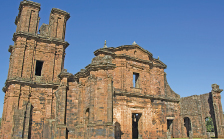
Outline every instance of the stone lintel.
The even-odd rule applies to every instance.
[[[176,118],[174,117],[166,117],[166,119],[170,120],[174,120]]]
[[[115,92],[115,95],[123,96],[132,97],[142,98],[156,100],[161,100],[171,102],[180,102],[180,99],[174,99],[166,97],[159,97],[151,95],[146,95],[138,93],[123,92]]]
[[[66,125],[64,124],[57,124],[57,127],[60,128],[66,128]]]
[[[113,123],[107,123],[105,124],[88,124],[87,127],[91,127],[102,126],[113,126]]]
[[[17,37],[24,37],[29,39],[31,38],[37,41],[39,41],[47,43],[51,43],[59,45],[63,45],[65,50],[69,45],[69,43],[65,41],[64,41],[61,39],[56,38],[52,38],[44,36],[42,36],[39,34],[35,34],[24,32],[17,32],[15,33],[14,33],[13,37],[13,41],[16,41]]]
[[[56,8],[52,8],[51,12],[52,14],[55,13],[62,15],[64,15],[66,20],[68,20],[70,18],[70,14],[67,12],[63,10]]]

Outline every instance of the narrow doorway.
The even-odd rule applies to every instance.
[[[184,125],[186,129],[187,138],[188,137],[189,137],[191,129],[191,122],[189,118],[187,117],[185,117],[184,120]]]
[[[141,114],[139,113],[132,113],[132,139],[138,139],[139,135],[139,121],[141,117]]]
[[[173,120],[169,119],[167,119],[167,130],[170,134],[172,138],[173,136]]]

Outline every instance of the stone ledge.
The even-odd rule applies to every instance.
[[[63,10],[56,8],[52,8],[51,13],[57,13],[65,16],[65,18],[67,21],[70,17],[70,14],[67,12]]]
[[[133,97],[142,98],[156,100],[160,100],[172,102],[180,102],[180,99],[174,99],[166,97],[159,97],[151,95],[146,95],[138,93],[123,92],[119,92],[121,91],[113,93],[116,95],[122,96]]]
[[[53,38],[42,36],[39,34],[35,34],[24,32],[18,32],[14,33],[13,37],[13,41],[16,41],[17,37],[21,37],[22,35],[22,37],[35,39],[36,41],[40,41],[48,43],[52,43],[56,44],[63,45],[65,49],[68,47],[69,43],[61,39],[55,38]]]
[[[86,69],[81,69],[80,72],[79,72],[74,75],[76,79],[77,78],[84,78],[90,75],[90,71],[105,70],[112,70],[117,67],[116,66],[115,64],[89,64],[89,65],[84,68]]]
[[[203,114],[200,113],[184,113],[186,114],[181,113],[180,116],[186,116],[184,115],[191,116],[198,116]]]
[[[102,126],[113,126],[113,124],[88,124],[87,127],[91,127]]]
[[[137,45],[123,45],[121,46],[115,47],[103,48],[99,49],[94,52],[95,55],[98,55],[99,52],[111,51],[115,51],[126,48],[138,48],[142,50],[142,51],[146,53],[151,57],[153,56],[152,53],[151,53],[148,51],[142,48],[141,46]],[[101,51],[104,50],[106,51]]]
[[[158,64],[153,64],[154,67],[160,67],[166,69],[167,67],[167,65],[163,63],[163,62],[158,59],[154,59],[155,62],[158,62]]]
[[[33,87],[42,87],[51,88],[55,88],[59,87],[60,83],[38,83],[34,81],[22,79],[7,79],[5,83],[5,85],[2,89],[3,92],[6,92],[9,86],[9,85],[14,84],[27,85]]]
[[[73,75],[71,73],[67,72],[67,69],[63,69],[62,71],[58,76],[60,79],[67,78],[71,77]]]
[[[40,9],[41,4],[36,2],[24,0],[25,1],[21,1],[20,4],[19,9],[19,13],[17,17],[16,15],[15,24],[17,25],[19,19],[20,19],[22,8],[24,6],[31,6],[35,8],[38,8],[40,12],[41,7]]]
[[[20,7],[18,8],[23,8],[21,7],[25,5],[32,6],[38,8],[40,8],[41,4],[36,2],[24,0],[25,1],[21,1],[20,3]]]

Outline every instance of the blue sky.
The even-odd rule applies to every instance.
[[[172,89],[182,97],[207,93],[211,91],[211,84],[215,83],[219,85],[221,89],[224,89],[224,66],[223,62],[224,58],[224,0],[138,0],[55,0],[36,0],[35,2],[41,3],[40,19],[40,24],[49,22],[49,17],[51,8],[58,8],[69,12],[71,16],[67,23],[66,40],[71,44],[66,50],[65,67],[70,72],[74,74],[89,64],[94,56],[93,52],[98,49],[103,47],[105,39],[108,47],[116,47],[122,45],[131,44],[134,40],[142,47],[152,53],[155,58],[159,57],[167,66],[166,70],[168,82]],[[19,0],[8,1],[2,0],[0,10],[1,14],[0,29],[0,44],[1,48],[0,55],[1,68],[0,77],[0,88],[2,88],[7,77],[9,58],[8,46],[13,44],[12,38],[13,34],[16,30],[16,25],[14,24],[15,18],[18,14]],[[0,92],[0,116],[3,109],[4,93]],[[224,104],[224,97],[222,94],[222,104]]]

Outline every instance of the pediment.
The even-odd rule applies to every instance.
[[[103,52],[105,53],[105,52],[115,55],[126,55],[130,57],[134,57],[138,59],[146,60],[150,60],[154,59],[152,58],[153,54],[148,51],[142,48],[141,46],[137,45],[121,45],[123,46],[116,47],[102,48],[95,51],[94,53],[96,56]]]
[[[110,55],[114,58],[117,57],[121,58],[125,58],[134,61],[138,61],[142,63],[153,64],[155,67],[166,68],[166,66],[163,62],[158,59],[153,58],[153,54],[146,50],[141,47],[142,46],[136,45],[121,45],[123,46],[116,47],[102,48],[95,51],[94,54],[97,56],[102,54],[105,55]]]

